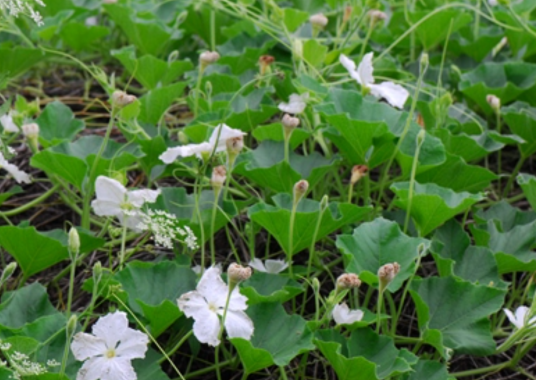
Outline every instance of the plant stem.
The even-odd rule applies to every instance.
[[[289,233],[289,242],[287,250],[287,261],[289,264],[289,273],[292,279],[293,275],[292,257],[293,253],[293,234],[294,228],[295,218],[297,207],[299,201],[294,200],[291,212],[290,220]]]
[[[19,207],[9,211],[4,212],[0,212],[0,215],[7,217],[19,214],[37,205],[42,202],[55,193],[55,192],[60,186],[59,184],[55,184],[54,186],[38,197],[27,203]]]
[[[123,221],[124,225],[123,225],[121,241],[121,248],[119,260],[119,270],[122,270],[123,268],[126,252],[125,253],[126,247],[126,236],[127,230],[126,221],[127,217],[126,215]]]
[[[421,147],[425,139],[419,139],[419,134],[417,137],[417,144],[413,160],[411,172],[410,179],[408,194],[408,204],[405,217],[404,228],[403,232],[407,235],[411,213],[415,181],[416,172],[418,164],[418,160],[420,152]]]
[[[214,190],[214,201],[212,209],[211,222],[211,236],[210,240],[211,260],[211,265],[215,265],[216,263],[215,244],[215,224],[217,213],[219,196],[221,192],[221,187],[215,187]]]
[[[511,366],[511,363],[512,362],[508,361],[503,363],[497,364],[491,366],[478,368],[470,370],[453,373],[451,373],[451,375],[457,378],[462,377],[467,377],[471,376],[485,373],[490,372],[495,372]]]
[[[167,354],[167,357],[171,357],[184,343],[193,333],[193,330],[189,330],[180,340]],[[164,356],[158,360],[159,365],[160,364],[162,363],[166,360],[166,356]]]
[[[513,184],[513,182],[517,175],[521,169],[525,161],[528,157],[523,154],[521,154],[521,156],[516,165],[512,173],[509,178],[503,193],[503,198],[507,196],[509,193]]]

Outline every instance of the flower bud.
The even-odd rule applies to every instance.
[[[350,182],[353,186],[356,183],[367,174],[368,170],[368,166],[364,165],[355,165],[352,169],[351,177]]]
[[[22,131],[25,137],[29,139],[34,139],[38,138],[39,134],[39,125],[36,123],[30,123],[22,126]]]
[[[244,267],[236,263],[232,263],[228,268],[227,272],[230,286],[233,287],[240,282],[247,280],[251,277],[252,271],[250,267]]]
[[[343,19],[343,23],[347,23],[350,20],[353,10],[352,6],[349,6],[349,5],[345,7],[344,12]]]
[[[382,11],[377,9],[373,9],[368,12],[368,16],[369,16],[371,21],[374,23],[385,20],[387,17],[387,15]]]
[[[227,139],[226,142],[227,151],[229,155],[233,155],[235,156],[239,154],[242,150],[244,145],[243,138],[243,136],[238,136],[236,137]]]
[[[319,30],[323,29],[327,26],[328,22],[328,18],[324,15],[321,13],[319,13],[314,15],[309,18],[309,22],[312,24],[313,28],[315,28]]]
[[[112,106],[120,109],[132,103],[137,99],[136,96],[127,94],[126,92],[118,90],[114,91],[111,98],[111,102]]]
[[[117,3],[118,0],[103,0],[103,4],[113,4]]]
[[[282,123],[286,130],[287,129],[292,130],[298,127],[300,123],[300,119],[296,117],[294,117],[288,114],[285,114],[282,119]]]
[[[499,98],[497,96],[490,94],[491,95],[487,95],[486,99],[488,103],[493,110],[494,111],[498,113],[500,110],[501,106],[501,102]]]
[[[417,135],[416,140],[418,146],[421,146],[425,139],[426,135],[426,131],[423,129],[421,129]]]
[[[424,118],[421,113],[417,113],[416,117],[416,121],[419,126],[423,129],[425,129],[425,125]]]
[[[293,190],[294,204],[297,204],[306,193],[308,189],[309,185],[308,181],[304,180],[299,180],[294,186]]]
[[[344,273],[337,278],[336,282],[336,286],[337,290],[341,290],[357,288],[361,285],[361,281],[357,275],[353,273]]]
[[[316,277],[312,279],[311,285],[316,295],[319,291],[321,286],[319,281]]]
[[[101,280],[103,271],[101,262],[99,261],[97,261],[93,267],[92,271],[92,275],[94,283],[94,285],[98,284],[100,281]]]
[[[222,187],[225,182],[226,178],[226,170],[225,166],[221,165],[216,167],[212,171],[211,184],[215,191],[218,191]]]
[[[429,66],[429,55],[425,52],[424,51],[421,55],[419,63],[420,65],[420,74],[423,75],[427,70]]]
[[[73,314],[69,319],[67,323],[66,332],[68,339],[67,338],[68,342],[73,335],[76,330],[77,322],[78,319],[76,315]]]
[[[71,257],[75,257],[79,254],[80,248],[80,238],[77,230],[73,227],[72,227],[69,232],[68,237],[68,243],[69,253],[73,256]]]
[[[329,204],[329,197],[327,194],[323,196],[320,202],[320,209],[322,213],[328,206]]]
[[[204,51],[206,52],[201,53],[199,57],[199,59],[201,66],[201,70],[203,70],[209,65],[214,63],[218,61],[220,57],[219,53],[210,51]]]
[[[270,66],[275,60],[276,59],[272,56],[268,55],[262,55],[259,59],[260,73],[261,75],[265,75],[270,70]]]
[[[383,291],[400,271],[400,265],[396,262],[386,264],[379,268],[378,272],[378,276],[380,284],[380,291]]]
[[[17,267],[17,263],[15,262],[10,262],[12,263],[8,264],[2,273],[0,277],[0,286],[4,284],[13,274]]]

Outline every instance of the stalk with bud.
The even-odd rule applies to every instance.
[[[295,221],[295,217],[297,210],[298,205],[300,201],[306,193],[309,187],[308,181],[304,180],[300,180],[294,185],[293,190],[293,201],[290,219],[289,234],[289,241],[287,249],[287,261],[289,264],[289,272],[291,276],[293,275],[292,264],[291,266],[293,251],[293,234]]]
[[[221,165],[214,168],[213,169],[211,178],[210,182],[213,189],[214,195],[214,201],[212,210],[211,223],[211,238],[210,242],[211,254],[211,260],[213,266],[216,262],[215,251],[215,221],[217,213],[219,196],[223,187],[224,183],[226,183],[227,173],[225,166]],[[203,256],[201,266],[203,269],[204,267]]]
[[[290,139],[293,132],[300,124],[300,118],[292,116],[288,114],[285,114],[282,119],[283,130],[284,138],[284,158],[285,162],[289,163]]]
[[[195,118],[198,114],[199,100],[202,78],[206,68],[210,65],[218,61],[220,57],[219,53],[215,51],[206,51],[201,53],[199,57],[199,65],[197,82],[195,90],[194,107],[194,116]]]

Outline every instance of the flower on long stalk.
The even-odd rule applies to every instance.
[[[187,157],[196,155],[198,158],[202,158],[204,154],[210,154],[214,151],[216,153],[222,152],[227,150],[227,141],[233,139],[247,135],[240,130],[231,128],[225,124],[220,124],[215,128],[210,137],[208,142],[204,142],[199,144],[189,144],[177,147],[169,148],[163,153],[159,157],[164,163],[169,164],[175,161],[179,157]]]
[[[384,98],[390,104],[395,107],[402,109],[406,101],[409,96],[409,92],[403,87],[390,81],[383,82],[378,84],[374,83],[372,59],[373,59],[373,53],[371,52],[365,55],[357,68],[355,62],[346,56],[341,54],[339,58],[340,63],[347,69],[351,77],[356,80],[359,84],[377,98]]]
[[[71,347],[74,357],[80,361],[85,361],[78,373],[77,380],[110,380],[114,379],[129,380],[137,380],[137,375],[131,363],[132,359],[144,358],[149,340],[146,334],[128,327],[128,321],[126,313],[118,311],[102,317],[96,322],[92,329],[92,334],[80,332],[75,335]]]
[[[273,274],[277,274],[288,268],[289,264],[283,260],[278,260],[268,259],[263,263],[259,258],[254,258],[247,264],[251,267],[260,272],[270,273]]]
[[[179,309],[188,317],[194,318],[193,331],[197,339],[202,343],[206,343],[212,346],[217,346],[220,342],[219,335],[221,327],[221,322],[220,317],[223,316],[228,297],[229,297],[227,310],[224,323],[225,330],[230,338],[240,337],[249,340],[253,334],[254,328],[253,323],[244,311],[247,309],[247,298],[239,293],[239,287],[235,287],[229,295],[229,286],[223,282],[220,275],[221,271],[216,267],[211,267],[205,271],[198,284],[196,290],[185,293],[178,300]]]
[[[6,170],[8,173],[12,175],[16,182],[21,183],[30,183],[31,181],[30,176],[25,172],[21,170],[15,165],[8,162],[5,158],[2,152],[0,152],[0,168]]]
[[[527,326],[533,326],[536,322],[536,316],[528,320],[528,314],[530,309],[525,306],[521,306],[516,309],[515,313],[513,313],[507,309],[503,309],[504,313],[505,313],[509,320],[517,329],[521,329]]]
[[[136,231],[141,231],[139,225],[143,222],[141,209],[144,203],[154,203],[160,193],[160,190],[150,190],[146,189],[136,190],[127,190],[121,183],[114,179],[104,176],[99,176],[96,181],[95,187],[96,195],[96,199],[91,203],[96,215],[103,216],[114,216],[118,218],[122,224]]]

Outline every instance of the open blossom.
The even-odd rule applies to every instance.
[[[268,259],[263,263],[259,258],[255,258],[250,261],[248,265],[258,271],[263,272],[274,274],[278,274],[287,268],[289,264],[283,260],[278,260]]]
[[[129,191],[120,183],[116,180],[105,176],[99,176],[96,181],[95,188],[97,198],[91,202],[96,215],[103,216],[115,216],[124,224],[128,227],[136,231],[140,231],[139,226],[141,222],[141,208],[145,202],[154,203],[160,193],[160,190],[150,190],[146,189]]]
[[[216,346],[220,343],[219,336],[221,325],[220,317],[223,317],[224,310],[229,292],[229,287],[223,281],[220,276],[221,270],[216,267],[211,267],[205,271],[198,284],[196,290],[185,293],[178,300],[179,309],[188,317],[194,318],[193,331],[197,339],[202,343],[206,343],[212,346]],[[254,328],[252,321],[244,311],[247,307],[247,298],[239,293],[239,287],[235,287],[231,293],[225,318],[224,325],[228,335],[231,338],[243,338],[249,340],[253,334]]]
[[[503,309],[503,310],[510,321],[516,328],[520,329],[526,326],[533,326],[536,322],[536,316],[527,321],[527,315],[530,309],[525,306],[521,306],[516,309],[515,314],[511,312],[511,311],[507,309]]]
[[[282,102],[277,107],[283,112],[291,114],[299,114],[303,112],[306,106],[306,102],[309,97],[309,93],[305,93],[301,95],[297,94],[291,94],[289,98],[289,102],[287,103]]]
[[[334,307],[332,312],[332,316],[337,325],[342,324],[351,324],[357,321],[361,321],[364,315],[363,311],[359,310],[350,310],[346,303],[338,304]]]
[[[10,112],[0,117],[0,122],[5,132],[8,132],[15,133],[19,132],[19,128],[17,126],[13,121],[12,112]]]
[[[30,183],[31,181],[30,176],[25,172],[21,170],[15,165],[10,163],[5,159],[4,155],[0,151],[0,168],[5,170],[10,174],[12,175],[16,182],[21,183]]]
[[[208,142],[204,142],[199,144],[190,144],[177,147],[169,148],[163,153],[159,157],[164,163],[169,164],[173,162],[178,157],[187,157],[195,155],[199,158],[201,158],[203,153],[211,154],[214,150],[215,153],[222,152],[227,150],[227,141],[230,139],[235,139],[239,137],[242,137],[247,134],[240,130],[231,128],[225,124],[220,124],[215,128],[210,137]]]
[[[149,340],[146,334],[128,327],[128,321],[126,313],[118,311],[100,318],[92,328],[92,334],[80,332],[75,335],[71,344],[71,349],[75,358],[80,361],[85,361],[77,375],[77,380],[110,380],[114,379],[129,380],[136,380],[137,376],[130,361],[137,358],[144,358]]]
[[[378,84],[374,84],[373,69],[372,61],[373,53],[371,52],[364,56],[356,70],[356,63],[343,54],[341,54],[339,58],[340,62],[348,71],[351,77],[357,81],[362,86],[370,90],[370,93],[377,98],[383,98],[387,100],[387,102],[393,106],[402,109],[409,95],[409,92],[401,86],[390,81],[383,82]]]

